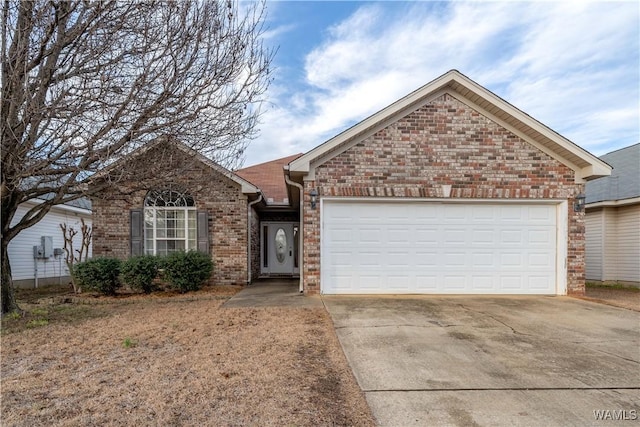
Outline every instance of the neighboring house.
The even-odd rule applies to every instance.
[[[604,155],[600,159],[613,167],[612,175],[586,183],[586,212],[585,216],[586,232],[586,279],[591,281],[640,283],[640,144],[636,144]]]
[[[19,287],[28,287],[41,286],[53,284],[70,284],[69,272],[65,262],[65,254],[61,250],[64,246],[63,233],[59,224],[66,224],[68,228],[72,227],[79,232],[73,239],[74,249],[79,249],[82,241],[80,230],[82,218],[88,226],[92,226],[91,205],[89,200],[81,199],[68,204],[58,205],[51,208],[41,221],[19,233],[9,244],[8,250],[14,286]],[[13,220],[12,225],[18,222],[39,201],[33,200],[20,205]],[[55,253],[48,256],[34,257],[34,246],[42,246],[44,237],[50,244]],[[88,253],[91,255],[91,245]]]
[[[124,257],[141,253],[166,253],[174,250],[197,249],[210,253],[215,264],[213,278],[216,283],[247,283],[259,276],[300,276],[300,291],[327,294],[363,293],[528,294],[580,294],[584,292],[584,210],[574,206],[587,180],[609,175],[611,167],[458,72],[454,69],[307,153],[265,163],[231,173],[175,141],[157,141],[123,159],[142,175],[156,167],[153,178],[121,180],[118,189],[108,185],[94,201],[94,254]],[[176,171],[192,158],[188,171]],[[93,185],[102,183],[99,175]]]

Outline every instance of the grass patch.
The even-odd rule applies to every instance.
[[[8,320],[16,320],[21,318],[22,316],[19,312],[15,311],[10,313],[9,313],[4,317]]]
[[[586,287],[589,288],[599,289],[597,288],[606,289],[618,289],[627,291],[632,292],[640,292],[640,288],[632,285],[623,284],[619,283],[613,283],[591,282],[586,282]]]
[[[25,330],[41,327],[51,324],[66,323],[77,324],[86,320],[109,315],[110,307],[97,305],[77,304],[63,302],[66,297],[74,295],[67,287],[51,286],[34,289],[16,289],[16,299],[21,311],[8,314],[3,316],[0,331],[2,335],[21,332]]]
[[[136,346],[137,344],[137,342],[129,337],[126,337],[123,341],[122,346],[125,348],[131,348]]]
[[[49,324],[49,320],[47,319],[35,319],[28,321],[26,324],[26,328],[30,329],[45,326]]]
[[[70,286],[50,285],[52,286],[46,286],[35,288],[19,288],[15,289],[15,296],[18,303],[35,303],[44,298],[70,294],[72,290],[71,290]]]
[[[47,317],[49,313],[47,309],[41,308],[35,308],[30,311],[30,314],[34,316]]]

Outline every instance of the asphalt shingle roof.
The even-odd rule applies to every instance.
[[[587,204],[605,201],[610,201],[621,200],[640,197],[640,143],[605,154],[599,158],[613,167],[611,176],[599,178],[586,183],[585,195]]]
[[[287,186],[284,177],[283,167],[302,155],[302,153],[247,167],[236,171],[235,174],[248,181],[260,189],[267,204],[289,204]]]

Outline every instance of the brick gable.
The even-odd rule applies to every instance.
[[[502,199],[549,199],[569,200],[567,288],[570,294],[584,293],[584,212],[573,213],[573,197],[584,190],[583,185],[574,183],[574,171],[498,124],[448,94],[444,94],[315,168],[315,181],[305,181],[305,198],[314,187],[320,196],[442,198],[442,184],[451,185],[450,198]],[[305,237],[305,290],[318,293],[320,284],[320,210],[310,210],[306,201],[304,215]]]
[[[187,191],[194,197],[197,210],[209,212],[209,238],[214,269],[212,274],[213,284],[245,284],[247,279],[247,198],[242,193],[240,185],[202,162],[173,147],[161,145],[146,152],[127,163],[127,170],[133,171],[128,177],[107,188],[92,198],[93,206],[93,256],[112,256],[124,259],[130,256],[129,235],[129,210],[134,209],[142,209],[146,193],[151,189],[179,188]]]

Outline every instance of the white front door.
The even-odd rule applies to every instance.
[[[262,223],[262,273],[279,274],[293,274],[298,271],[297,260],[297,253],[298,246],[296,241],[298,237],[298,223],[273,222],[268,223]]]

